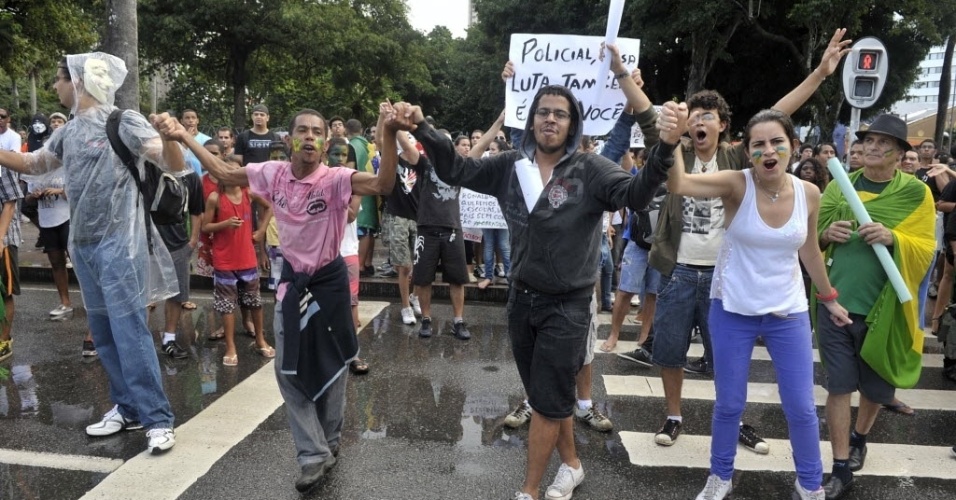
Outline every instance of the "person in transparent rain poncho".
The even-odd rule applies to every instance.
[[[106,133],[107,118],[114,109],[115,90],[122,85],[127,73],[124,61],[102,52],[66,56],[59,64],[53,87],[63,106],[71,109],[74,119],[55,131],[42,149],[26,154],[1,152],[0,164],[39,180],[49,175],[63,176],[71,219],[69,250],[82,292],[96,349],[109,378],[110,396],[115,405],[101,421],[85,428],[89,436],[105,436],[132,429],[147,429],[148,449],[155,454],[167,450],[174,445],[174,417],[163,388],[156,351],[146,320],[146,304],[177,294],[178,288],[174,268],[169,254],[152,224],[152,252],[147,246],[143,204],[135,183],[127,168],[112,149]],[[167,114],[151,116],[152,124],[138,112],[125,111],[120,122],[119,137],[135,156],[141,177],[146,159],[165,170],[186,173],[181,146],[161,136],[154,127],[167,122],[182,127]]]

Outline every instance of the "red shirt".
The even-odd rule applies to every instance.
[[[250,198],[247,191],[243,189],[240,203],[236,204],[232,202],[224,192],[220,192],[218,198],[218,206],[214,222],[220,222],[235,217],[241,218],[243,222],[239,227],[228,227],[213,233],[213,266],[216,271],[236,271],[252,269],[256,269],[258,265],[253,240],[253,216]]]

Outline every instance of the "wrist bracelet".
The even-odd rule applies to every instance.
[[[630,72],[625,69],[626,70],[622,72],[614,75],[615,79],[619,79],[624,78],[630,75]]]
[[[838,298],[839,294],[836,288],[831,286],[832,290],[831,294],[827,296],[822,296],[819,292],[814,295],[818,301],[825,302],[833,302]]]

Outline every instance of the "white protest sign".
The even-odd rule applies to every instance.
[[[521,129],[525,127],[534,97],[541,87],[549,85],[561,85],[567,87],[581,102],[583,110],[584,135],[604,135],[608,133],[626,106],[626,99],[617,81],[609,71],[604,78],[599,78],[601,63],[599,59],[600,47],[603,37],[563,35],[512,34],[509,58],[513,62],[515,74],[506,84],[506,116],[505,125]],[[637,67],[641,42],[637,39],[618,38],[617,43],[624,64],[629,71]],[[604,85],[605,91],[597,92],[598,80]]]
[[[477,193],[462,187],[459,198],[460,204],[461,222],[462,228],[487,229],[508,229],[500,209],[497,199],[493,196]]]
[[[644,135],[640,127],[640,124],[636,123],[632,127],[631,131],[630,148],[645,148],[644,139]]]

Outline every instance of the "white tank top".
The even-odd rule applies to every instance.
[[[806,242],[808,215],[803,183],[795,177],[788,175],[793,186],[794,204],[790,218],[781,228],[771,228],[759,215],[756,200],[759,193],[754,183],[752,169],[745,169],[746,189],[740,208],[726,231],[719,251],[711,288],[711,299],[722,299],[725,311],[750,316],[756,316],[774,313],[786,315],[790,313],[808,311],[808,306],[799,262],[798,249]]]

